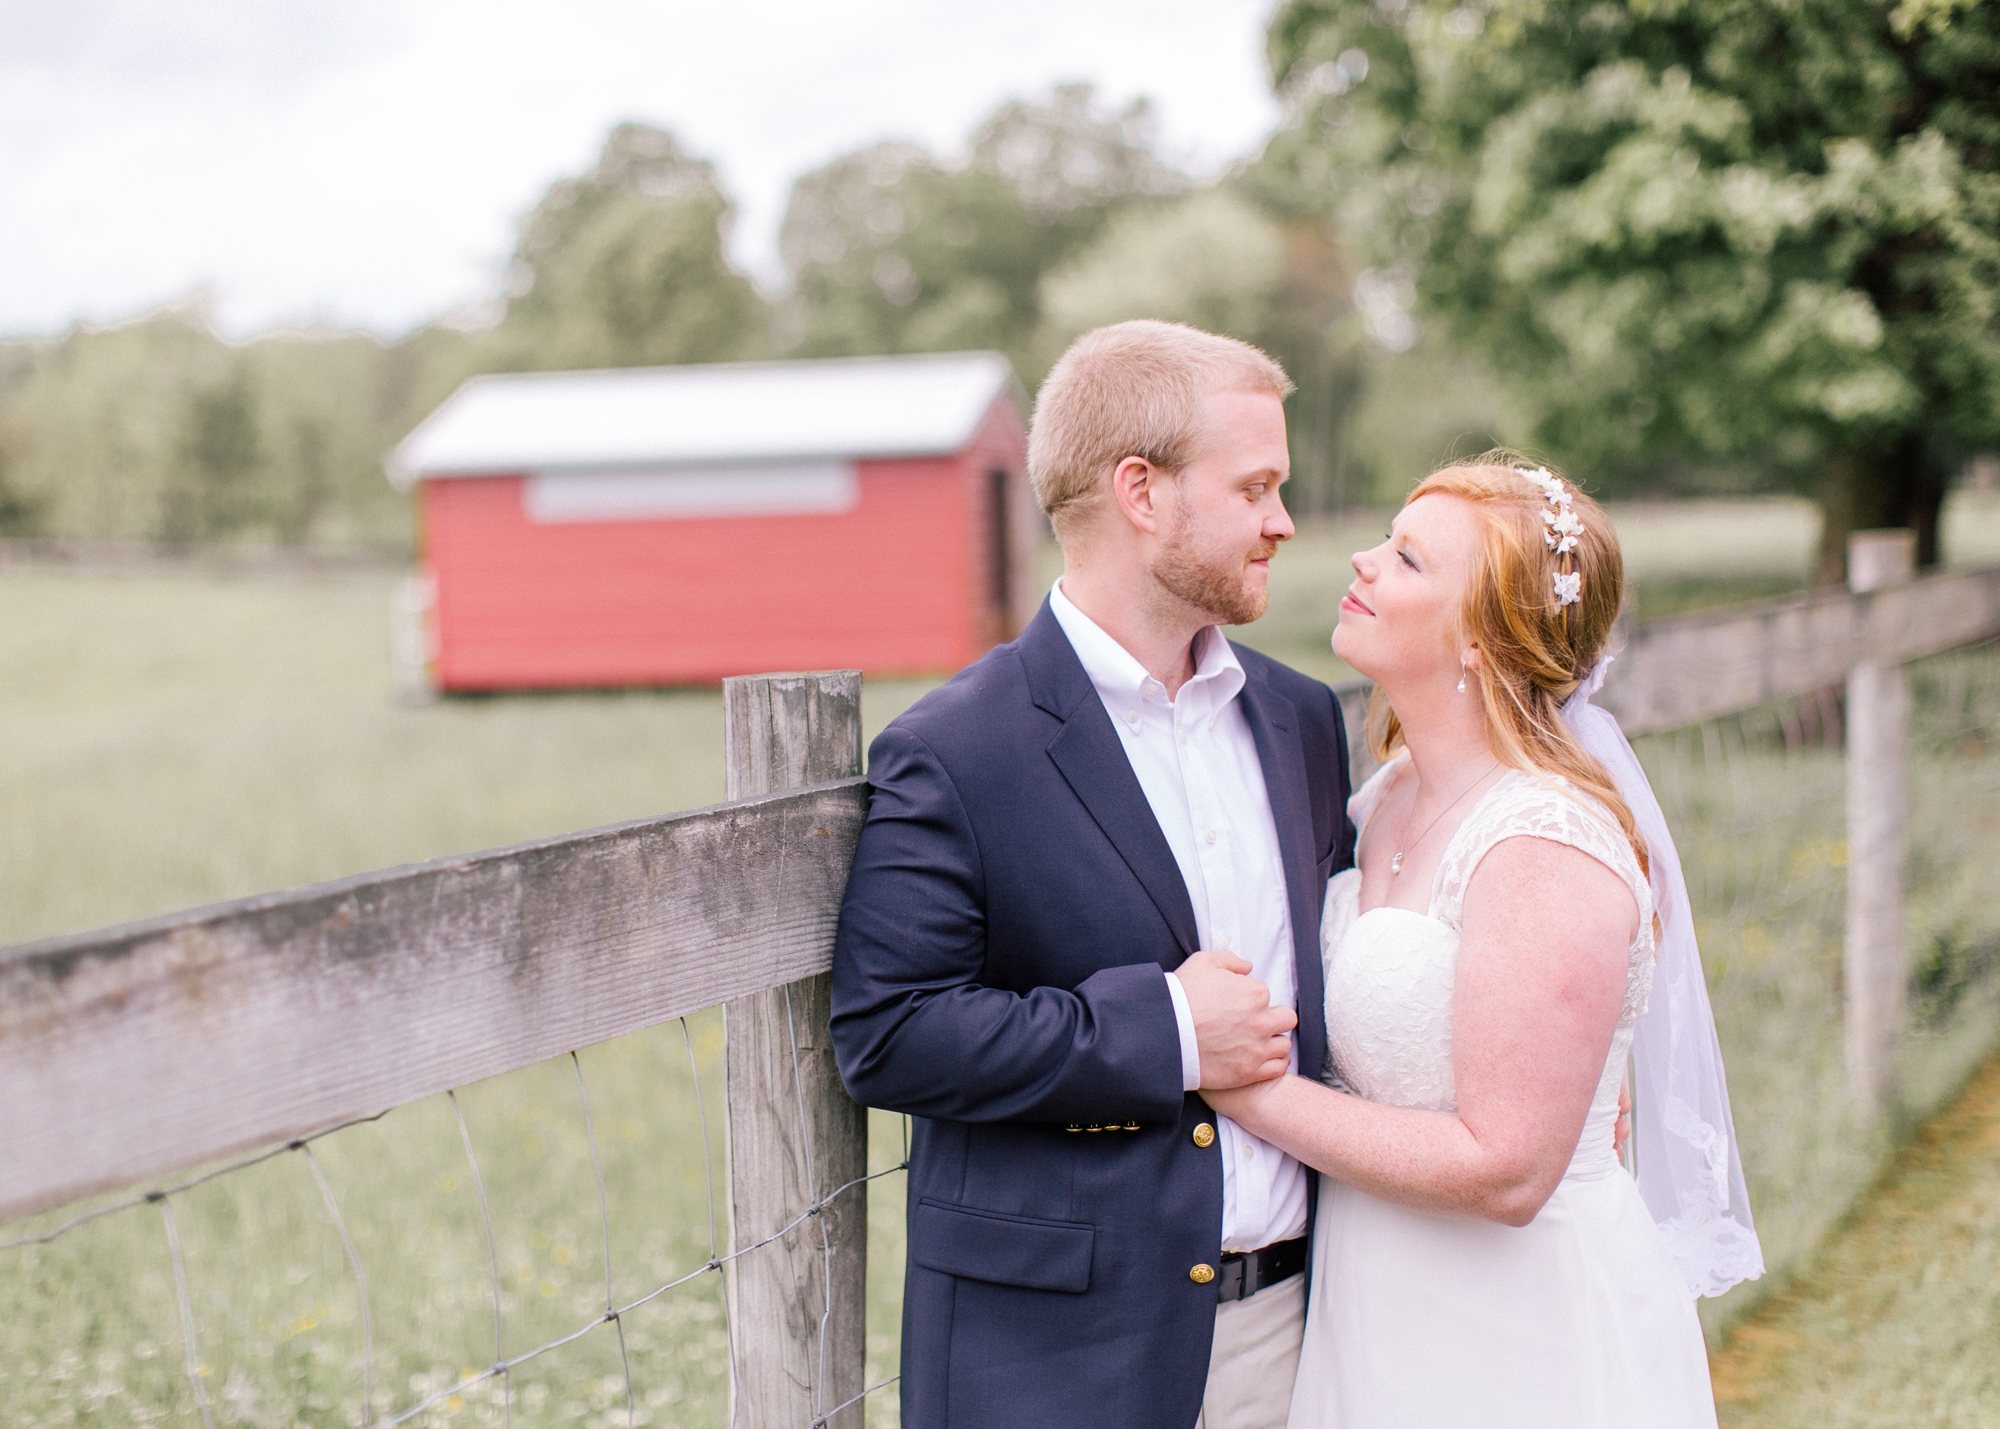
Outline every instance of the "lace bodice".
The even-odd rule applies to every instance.
[[[1322,928],[1330,1059],[1328,1075],[1358,1094],[1384,1104],[1443,1111],[1456,1110],[1452,1044],[1455,977],[1465,893],[1485,854],[1505,839],[1526,836],[1550,839],[1585,852],[1616,872],[1632,891],[1639,910],[1637,934],[1628,950],[1627,986],[1619,1023],[1572,1171],[1611,1167],[1611,1123],[1636,1020],[1645,1008],[1653,966],[1653,908],[1650,887],[1629,844],[1606,810],[1567,783],[1510,769],[1480,798],[1447,845],[1434,880],[1427,914],[1385,905],[1359,914],[1360,871],[1348,869],[1330,881]],[[1397,758],[1378,771],[1350,801],[1349,812],[1358,829],[1363,828],[1402,759]]]

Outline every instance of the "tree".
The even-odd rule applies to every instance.
[[[1173,196],[1188,187],[1185,174],[1162,160],[1157,151],[1159,137],[1149,102],[1141,96],[1115,112],[1097,105],[1093,86],[1079,83],[1054,86],[1047,103],[1008,101],[978,128],[971,141],[971,168],[1005,179],[1038,222],[1087,237],[1096,231],[1111,213],[1134,198]]]
[[[181,460],[163,492],[160,538],[177,543],[218,539],[246,527],[263,514],[259,479],[262,456],[253,399],[239,367],[217,386],[194,394],[187,408],[181,443]]]
[[[1286,220],[1237,183],[1226,183],[1116,213],[1087,247],[1043,277],[1039,290],[1041,321],[1035,344],[1035,371],[1046,370],[1071,340],[1090,328],[1139,316],[1177,321],[1251,342],[1278,357],[1298,386],[1287,405],[1294,478],[1286,492],[1295,509],[1318,514],[1344,502],[1345,426],[1354,407],[1359,371],[1349,333],[1339,257],[1315,221]]]
[[[1251,202],[1226,187],[1196,192],[1166,207],[1123,213],[1108,223],[1096,242],[1044,278],[1040,289],[1048,339],[1043,352],[1052,360],[1073,338],[1094,327],[1140,316],[1180,322],[1250,340],[1263,327],[1285,266],[1285,236],[1277,224]]]
[[[841,158],[796,182],[779,243],[792,286],[779,320],[779,347],[803,355],[927,351],[978,346],[1002,347],[1031,377],[1042,275],[1090,241],[1115,211],[1182,189],[1187,180],[1156,157],[1149,111],[1142,100],[1115,112],[1097,106],[1089,86],[1060,86],[1046,103],[1007,103],[973,135],[965,164],[950,166],[917,145],[889,141]]]
[[[1016,191],[989,172],[947,169],[920,146],[889,141],[843,157],[796,182],[781,231],[780,250],[793,281],[779,321],[779,347],[808,356],[935,350],[1011,343],[1033,322],[1040,237]]]
[[[1288,117],[1267,158],[1320,203],[1385,276],[1412,285],[1417,313],[1483,353],[1509,383],[1527,428],[1561,460],[1628,483],[1677,462],[1753,462],[1816,493],[1823,510],[1822,578],[1840,577],[1847,531],[1874,524],[1915,526],[1923,563],[1938,559],[1938,516],[1949,478],[1967,455],[2000,439],[2000,5],[1971,0],[1657,0],[1616,6],[1597,0],[1288,0],[1269,28],[1270,63]]]
[[[503,319],[484,347],[490,365],[532,368],[623,366],[724,360],[755,355],[766,345],[767,313],[762,297],[726,257],[724,239],[733,210],[710,165],[683,152],[673,135],[639,124],[614,128],[593,171],[554,184],[524,225],[509,277],[513,291]]]

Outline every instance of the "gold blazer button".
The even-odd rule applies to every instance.
[[[1189,1273],[1189,1278],[1195,1283],[1204,1285],[1213,1281],[1216,1273],[1213,1267],[1204,1263],[1198,1263],[1192,1267]]]
[[[1192,1141],[1197,1147],[1206,1148],[1213,1144],[1215,1137],[1215,1130],[1211,1124],[1204,1122],[1197,1125],[1192,1131]]]

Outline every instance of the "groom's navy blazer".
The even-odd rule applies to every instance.
[[[1215,1289],[1189,1273],[1219,1259],[1223,1192],[1220,1138],[1198,1146],[1191,1133],[1214,1113],[1183,1088],[1178,1030],[1164,973],[1199,948],[1184,880],[1102,703],[1046,602],[1028,630],[920,701],[870,747],[871,800],[841,916],[834,961],[832,1035],[844,1081],[858,1102],[913,1114],[901,1395],[906,1429],[1071,1426],[1081,1429],[1188,1429],[1201,1407],[1217,1303]],[[1260,758],[1282,853],[1297,966],[1299,1071],[1317,1077],[1326,1048],[1318,935],[1326,879],[1352,860],[1346,741],[1338,704],[1329,688],[1247,648],[1235,649],[1248,678],[1239,697]]]

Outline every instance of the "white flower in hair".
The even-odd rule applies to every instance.
[[[1544,541],[1548,549],[1559,557],[1576,549],[1584,526],[1573,510],[1570,492],[1547,468],[1538,467],[1531,469],[1521,469],[1521,474],[1542,492],[1551,508],[1539,513],[1545,526]],[[1565,605],[1576,601],[1580,580],[1579,574],[1554,576],[1557,605]]]
[[[1581,575],[1577,572],[1563,573],[1552,573],[1554,597],[1556,603],[1559,607],[1578,602],[1580,598]]]
[[[1570,507],[1566,493],[1559,509],[1541,512],[1543,523],[1549,528],[1544,534],[1545,544],[1560,556],[1576,548],[1583,525],[1580,519]]]

